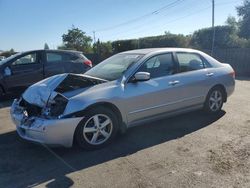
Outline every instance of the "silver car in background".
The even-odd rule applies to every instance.
[[[199,109],[203,109],[209,113],[218,113],[221,109],[223,104],[234,91],[235,83],[235,75],[234,71],[230,65],[221,63],[204,53],[196,50],[176,48],[160,48],[158,49],[142,49],[123,52],[115,55],[105,60],[84,74],[63,74],[54,76],[41,81],[28,88],[23,94],[21,98],[14,101],[11,108],[11,116],[16,126],[18,134],[24,139],[50,145],[59,145],[67,147],[71,147],[74,140],[81,147],[87,149],[95,149],[103,146],[111,141],[116,135],[118,131],[124,132],[127,128],[153,120],[186,112]]]

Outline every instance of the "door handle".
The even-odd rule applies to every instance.
[[[214,73],[207,73],[206,76],[210,77],[214,75]]]
[[[175,85],[176,85],[180,83],[179,81],[170,81],[169,84],[170,85],[174,86]]]

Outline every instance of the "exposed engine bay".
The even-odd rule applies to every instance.
[[[78,94],[82,92],[86,89],[92,86],[106,82],[106,80],[91,77],[83,75],[75,74],[63,74],[61,75],[54,76],[39,82],[33,85],[25,91],[22,97],[19,101],[19,106],[23,108],[25,112],[27,117],[41,117],[49,119],[56,118],[61,115],[64,111],[67,105],[69,98]]]

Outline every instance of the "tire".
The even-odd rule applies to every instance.
[[[2,98],[4,94],[4,93],[1,87],[0,88],[0,98]]]
[[[215,114],[220,112],[222,108],[224,100],[224,94],[223,90],[219,87],[215,87],[211,89],[208,94],[206,98],[205,105],[204,103],[204,108],[205,112],[212,114]]]
[[[98,107],[90,110],[85,113],[87,114],[84,118],[79,124],[76,129],[76,131],[75,138],[77,143],[81,148],[89,150],[98,149],[103,147],[112,141],[115,137],[116,136],[119,129],[119,122],[115,113],[111,110],[107,108],[102,107]]]

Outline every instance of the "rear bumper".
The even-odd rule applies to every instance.
[[[17,131],[20,137],[26,140],[43,144],[54,146],[58,146],[71,147],[73,143],[73,139],[75,130],[82,118],[78,118],[56,119],[46,119],[37,117],[33,117],[27,118],[24,113],[22,109],[22,108],[19,107],[18,102],[19,101],[15,100],[12,105],[11,110],[11,117],[13,122],[16,126]]]
[[[235,81],[233,78],[231,79],[226,83],[226,87],[227,97],[231,96],[233,93],[235,89]]]

